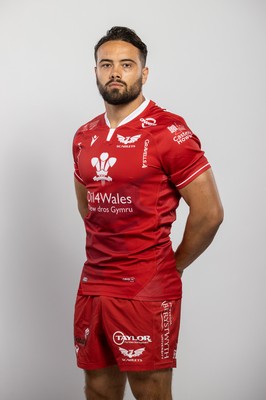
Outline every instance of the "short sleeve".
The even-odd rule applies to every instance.
[[[85,184],[81,177],[80,178],[79,165],[79,157],[82,147],[82,142],[78,140],[77,134],[76,134],[73,141],[73,150],[74,168],[74,176],[81,184],[85,185]]]
[[[177,189],[181,189],[194,180],[198,176],[210,168],[210,164],[205,156],[204,152],[201,148],[201,144],[198,138],[188,127],[183,119],[178,120],[165,128],[163,132],[159,136],[159,141],[157,144],[162,166],[169,179],[173,182]]]

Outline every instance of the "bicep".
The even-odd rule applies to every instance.
[[[215,212],[222,213],[222,207],[220,198],[214,177],[211,169],[208,169],[183,188],[179,190],[179,192],[192,211],[202,214],[210,213]]]
[[[82,184],[75,178],[74,177],[75,190],[78,204],[78,208],[83,218],[87,213],[88,208],[87,195],[87,191],[86,187]]]

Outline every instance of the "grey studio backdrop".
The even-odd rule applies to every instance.
[[[4,400],[64,400],[83,399],[83,374],[75,365],[75,356],[72,341],[72,318],[75,295],[84,258],[85,235],[83,225],[77,211],[73,187],[72,138],[78,127],[103,111],[103,104],[95,86],[93,45],[112,25],[125,25],[135,29],[148,45],[150,75],[143,93],[160,105],[183,116],[191,128],[199,137],[213,167],[225,209],[225,221],[210,249],[185,272],[182,321],[178,353],[178,368],[174,371],[173,389],[175,400],[264,400],[266,396],[266,382],[265,339],[266,335],[265,290],[265,169],[262,156],[265,151],[265,1],[253,0],[184,0],[148,1],[30,0],[0,0],[1,84],[0,89],[1,113],[1,318],[0,397]],[[171,235],[175,247],[179,243],[188,209],[182,203]],[[134,399],[128,387],[125,399]]]

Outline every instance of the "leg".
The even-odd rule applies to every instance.
[[[172,380],[172,369],[163,369],[161,370],[148,371],[136,372],[127,372],[128,380],[133,394],[137,400],[172,400],[171,388]]]
[[[122,400],[124,393],[126,381],[126,373],[119,371],[118,366],[110,367],[91,371],[85,370],[85,392],[87,400]]]

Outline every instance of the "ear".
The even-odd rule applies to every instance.
[[[146,82],[148,77],[149,71],[148,67],[144,67],[142,70],[142,84],[146,84],[144,83]]]

